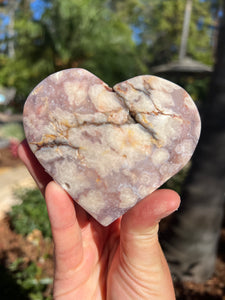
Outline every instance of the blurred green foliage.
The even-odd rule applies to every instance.
[[[12,209],[9,213],[10,219],[10,223],[13,229],[16,232],[26,237],[30,232],[31,234],[36,229],[40,230],[44,238],[51,238],[51,231],[46,205],[44,199],[39,190],[35,189],[20,189],[15,191],[15,195],[21,200],[21,203],[12,207]],[[33,261],[27,263],[26,259],[22,257],[19,257],[7,267],[8,272],[16,284],[27,298],[24,299],[37,300],[48,300],[52,299],[50,294],[51,290],[50,286],[54,280],[46,275],[43,269],[43,265]]]
[[[134,25],[139,32],[139,48],[143,51],[145,48],[145,61],[149,67],[173,61],[173,60],[178,58],[179,49],[181,40],[181,36],[183,24],[186,1],[168,0],[123,0],[113,0],[114,5],[113,5],[123,18],[126,18],[128,22]],[[219,1],[204,0],[206,1],[192,0],[192,10],[189,34],[187,48],[187,55],[192,58],[200,61],[209,65],[213,63],[213,39],[214,37],[212,29],[215,22],[212,9],[219,9],[215,6],[215,2],[219,5]]]
[[[10,264],[8,268],[14,279],[16,283],[26,294],[29,300],[49,300],[53,298],[50,296],[45,297],[44,294],[48,285],[53,283],[53,278],[45,277],[43,273],[43,269],[35,263],[33,262],[29,263],[27,267],[23,267],[24,260],[23,258],[19,258],[14,261],[14,262]]]
[[[148,73],[151,74],[151,68],[159,65],[166,64],[170,62],[178,60],[184,16],[186,1],[168,0],[154,0],[150,1],[146,0],[115,0],[113,5],[127,21],[133,25],[134,31],[136,30],[138,35],[136,38],[138,42],[137,45],[140,54],[144,62],[148,68]],[[218,12],[220,1],[216,1],[206,0],[207,1],[192,0],[192,11],[190,23],[189,34],[187,43],[186,56],[210,66],[214,63],[214,49],[216,42],[216,37],[217,33],[216,26],[216,12]],[[189,75],[180,73],[176,75],[166,74],[162,74],[161,76],[178,84],[187,90],[194,100],[200,100],[202,103],[207,98],[210,76],[202,76],[197,74]]]
[[[30,233],[35,229],[39,229],[42,233],[44,237],[51,237],[51,231],[46,205],[43,197],[39,190],[35,189],[20,189],[15,192],[16,197],[21,200],[21,203],[12,207],[12,209],[9,213],[11,225],[16,232],[25,236]]]
[[[177,81],[178,82],[176,83],[185,88],[195,101],[201,101],[201,104],[205,101],[207,100],[208,88],[209,90],[210,82],[210,78],[209,76],[204,78],[197,78],[194,76],[187,76],[184,78],[180,77]]]
[[[77,0],[65,1],[55,0],[50,2],[50,6],[45,11],[40,20],[34,20],[32,16],[32,12],[29,6],[24,7],[24,1],[20,1],[20,5],[16,12],[15,19],[15,57],[9,58],[4,52],[0,57],[0,84],[7,86],[15,86],[19,94],[26,96],[39,81],[51,73],[65,68],[78,67],[86,68],[100,77],[108,83],[111,84],[126,78],[145,71],[145,67],[138,55],[136,45],[132,38],[132,31],[129,25],[125,22],[106,5],[105,1],[99,0]]]
[[[21,141],[23,140],[25,136],[24,133],[23,126],[17,123],[7,123],[0,126],[0,138],[15,138]]]
[[[47,5],[40,19],[34,19],[29,0],[10,0],[10,5],[17,3],[15,14],[13,43],[15,48],[15,57],[8,57],[7,47],[0,49],[0,85],[6,86],[13,86],[17,88],[17,97],[22,103],[28,94],[37,83],[51,73],[65,68],[78,67],[85,68],[94,73],[110,85],[133,76],[147,73],[151,74],[151,67],[177,59],[181,37],[185,5],[186,1],[166,0],[81,0],[62,1],[58,0],[43,0]],[[213,37],[212,26],[215,22],[212,12],[212,5],[215,1],[206,0],[206,1],[193,0],[193,7],[187,53],[191,57],[207,64],[213,64]],[[8,42],[6,35],[4,39],[0,40],[0,44],[5,46]],[[203,87],[207,89],[207,83]]]

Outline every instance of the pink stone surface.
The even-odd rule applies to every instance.
[[[200,118],[195,104],[185,90],[173,83],[158,77],[148,75],[138,76],[115,85],[112,89],[94,75],[83,69],[68,69],[54,74],[46,78],[31,92],[24,106],[24,129],[30,147],[47,172],[69,193],[74,200],[103,225],[107,226],[142,199],[155,190],[176,173],[190,160],[199,138],[200,132]]]

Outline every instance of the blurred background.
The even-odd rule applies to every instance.
[[[17,146],[24,137],[22,118],[23,105],[28,95],[39,82],[51,73],[67,68],[81,67],[89,70],[111,86],[120,81],[142,74],[153,74],[170,80],[185,88],[197,104],[202,118],[202,133],[200,141],[192,160],[182,171],[167,182],[165,186],[176,190],[181,194],[182,204],[178,213],[162,222],[160,229],[160,239],[170,266],[176,288],[177,299],[225,299],[225,228],[224,221],[225,167],[225,0],[63,0],[0,0],[0,281],[1,299],[52,299],[53,253],[51,233],[44,201],[27,171],[17,157]]]

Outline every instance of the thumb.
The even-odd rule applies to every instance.
[[[177,210],[180,204],[180,198],[178,194],[173,190],[161,189],[162,190],[157,190],[145,198],[132,208],[123,216],[121,224],[123,233],[132,233],[137,236],[145,234],[152,233],[153,228],[156,228],[160,220]]]
[[[165,259],[158,240],[158,225],[160,220],[178,209],[180,202],[180,198],[178,194],[171,190],[157,190],[140,202],[123,216],[121,223],[121,236],[120,247],[121,259],[128,272],[138,280],[142,282],[146,282],[146,284],[151,286],[154,281],[154,289],[153,293],[162,293],[162,299],[174,299],[174,291],[170,274],[167,263]],[[168,294],[168,298],[164,297]],[[170,296],[168,293],[170,291]]]

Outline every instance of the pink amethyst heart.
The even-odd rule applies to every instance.
[[[112,89],[97,77],[84,69],[68,69],[54,74],[46,78],[31,92],[24,106],[24,124],[25,132],[29,145],[39,161],[56,182],[62,186],[71,196],[77,202],[101,224],[107,226],[146,196],[151,193],[177,172],[190,160],[199,138],[200,132],[200,119],[197,108],[191,98],[184,89],[168,81],[158,77],[148,75],[138,76],[115,85]]]

